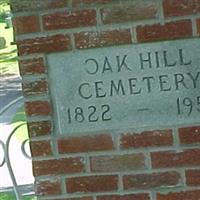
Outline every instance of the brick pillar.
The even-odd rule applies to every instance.
[[[52,53],[64,52],[68,53],[81,51],[111,46],[117,48],[126,45],[136,45],[140,43],[168,41],[197,38],[200,34],[200,0],[194,0],[138,0],[132,1],[126,0],[12,0],[11,5],[15,32],[18,49],[20,70],[23,82],[23,89],[33,161],[33,171],[35,178],[35,189],[39,199],[70,200],[180,200],[195,200],[200,199],[200,125],[169,126],[149,127],[137,129],[128,129],[111,131],[103,129],[99,132],[90,132],[78,135],[58,135],[54,125],[55,119],[55,108],[52,103],[51,88],[51,81],[49,77],[49,63],[46,57]]]

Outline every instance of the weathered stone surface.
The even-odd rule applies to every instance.
[[[130,45],[119,47],[114,47],[81,51],[75,53],[57,53],[48,55],[49,71],[52,99],[56,118],[55,129],[57,133],[69,135],[72,134],[105,130],[127,129],[141,127],[169,125],[179,125],[199,122],[199,110],[198,105],[200,101],[199,91],[200,87],[200,62],[198,58],[200,53],[200,43],[199,39],[187,39],[189,40],[169,41],[150,44]]]

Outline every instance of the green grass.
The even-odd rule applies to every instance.
[[[4,3],[0,0],[0,22],[4,22],[5,20],[6,13],[10,10],[10,8],[8,4],[4,1]]]
[[[26,121],[25,112],[23,107],[21,107],[17,112],[12,120],[12,123],[25,122]]]
[[[4,37],[6,40],[6,48],[2,49],[0,49],[0,76],[5,75],[5,76],[11,74],[19,74],[18,68],[17,57],[17,50],[16,45],[11,45],[11,42],[13,42],[13,29],[11,28],[5,29],[6,24],[5,23],[5,19],[1,17],[2,12],[9,10],[9,6],[0,6],[0,37]],[[11,123],[12,123],[13,130],[16,126],[26,122],[25,111],[24,113],[24,109],[22,106],[17,112],[13,118]],[[28,135],[27,126],[23,126],[19,128],[15,134],[16,138],[20,140],[21,141],[23,141],[28,138]],[[14,194],[10,192],[6,192],[8,193],[0,193],[0,200],[16,200],[16,198]],[[35,197],[24,197],[23,200],[37,200],[37,198]]]
[[[5,29],[6,24],[4,23],[0,23],[0,37],[4,37],[6,40],[6,48],[2,49],[0,49],[0,79],[2,75],[2,77],[5,77],[11,75],[19,75],[19,72],[17,60],[17,50],[16,45],[11,45],[11,42],[13,42],[13,29],[11,28]],[[21,108],[16,114],[13,119],[12,122],[13,129],[20,124],[26,122],[25,115],[23,108]],[[21,140],[27,139],[28,135],[26,126],[22,126],[22,127],[18,129],[16,134],[15,135]],[[2,11],[7,11],[9,10],[9,6],[5,5],[7,4],[1,5],[0,3],[0,13],[1,15]],[[4,20],[1,17],[0,22]]]
[[[0,23],[5,23],[5,19],[1,17],[0,18]]]
[[[17,49],[16,45],[11,45],[11,42],[13,42],[13,29],[11,28],[5,29],[6,24],[4,23],[0,23],[0,37],[4,37],[6,40],[6,48],[2,49],[0,49],[0,75],[13,74],[19,74],[17,59]]]
[[[0,63],[11,62],[16,62],[17,60],[17,50],[15,47],[14,49],[10,49],[12,50],[10,51],[9,52],[7,48],[6,52],[1,51],[3,52],[0,54],[1,55],[0,59]]]
[[[0,200],[16,200],[16,198],[14,194],[10,193],[0,193]],[[35,197],[24,197],[23,200],[37,200],[37,198]]]
[[[17,60],[17,49],[16,45],[12,45],[10,44],[14,41],[13,36],[13,29],[11,28],[5,29],[6,25],[5,20],[5,18],[3,18],[3,14],[7,12],[9,12],[10,8],[6,3],[1,4],[1,0],[0,1],[0,37],[4,37],[6,41],[6,48],[2,49],[0,49],[0,76],[12,75],[19,74],[19,72]]]
[[[13,128],[13,129],[19,125],[23,123],[26,123],[26,119],[25,114],[24,107],[21,107],[17,112],[13,118],[11,123]],[[24,126],[20,127],[15,134],[16,138],[20,140],[20,141],[24,141],[24,140],[28,139],[28,132],[27,127],[25,124]]]

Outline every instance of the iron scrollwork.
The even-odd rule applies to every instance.
[[[23,198],[21,194],[20,193],[17,183],[12,167],[10,160],[9,150],[10,142],[13,136],[19,128],[25,125],[26,125],[26,123],[22,123],[13,129],[13,130],[8,137],[6,141],[7,142],[2,142],[4,141],[0,140],[0,146],[3,150],[3,154],[4,153],[2,161],[0,161],[0,167],[4,166],[6,163],[10,176],[10,177],[12,181],[13,187],[15,194],[17,200],[23,200]],[[30,140],[27,139],[23,141],[21,146],[21,150],[23,154],[26,158],[31,159],[31,157],[26,153],[25,148],[26,143]]]

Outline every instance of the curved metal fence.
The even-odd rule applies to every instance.
[[[17,182],[13,170],[10,159],[9,146],[10,148],[10,142],[12,138],[16,132],[19,128],[26,125],[26,123],[22,123],[15,128],[13,130],[9,135],[6,141],[4,143],[1,139],[0,142],[0,146],[3,150],[3,154],[4,154],[1,161],[0,162],[0,167],[4,167],[2,166],[7,165],[8,170],[10,175],[10,177],[12,181],[13,187],[15,194],[17,200],[23,200],[22,195],[20,192],[19,187],[17,184]],[[30,140],[27,139],[23,141],[21,145],[21,149],[22,153],[26,158],[31,159],[31,157],[26,153],[25,148],[26,143]]]

